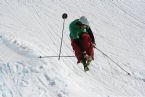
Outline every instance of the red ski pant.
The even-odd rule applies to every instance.
[[[91,39],[88,33],[85,33],[81,35],[81,45],[83,46],[84,52],[85,50],[87,54],[92,57],[93,60],[94,58],[94,52],[92,44]],[[82,52],[77,43],[72,39],[71,40],[71,44],[74,51],[76,57],[78,61],[77,63],[80,63],[82,59]]]

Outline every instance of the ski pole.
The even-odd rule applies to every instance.
[[[65,12],[62,16],[63,20],[64,19],[62,32],[61,42],[60,47],[58,60],[60,60],[61,51],[62,47],[63,38],[64,26],[66,17],[67,19],[67,14]]]
[[[94,48],[96,49],[109,59],[114,63],[125,72],[129,75],[132,75],[124,69],[116,62],[111,58],[102,51],[96,47]]]
[[[74,56],[40,56],[37,58],[45,58],[58,57],[76,57]]]

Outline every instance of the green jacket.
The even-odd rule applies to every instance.
[[[90,27],[89,26],[86,28],[81,28],[76,24],[80,22],[79,19],[77,19],[75,20],[74,21],[70,23],[69,27],[70,33],[70,38],[73,39],[79,39],[80,37],[79,36],[83,33],[88,33],[89,34],[91,38],[93,43],[95,43],[95,41],[94,36]]]
[[[78,19],[74,20],[74,21],[70,23],[69,27],[70,33],[70,38],[73,39],[78,39],[80,37],[78,36],[82,34],[80,33],[86,32],[86,29],[84,29],[78,28],[80,27],[76,24],[79,22],[79,19]]]

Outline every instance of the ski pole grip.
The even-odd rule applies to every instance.
[[[62,18],[65,19],[69,16],[65,13],[63,13]]]

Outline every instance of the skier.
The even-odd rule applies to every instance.
[[[78,63],[82,63],[84,67],[84,70],[87,71],[89,70],[88,66],[93,59],[94,61],[94,52],[93,47],[95,47],[95,41],[94,36],[91,29],[89,25],[89,23],[86,17],[84,16],[81,17],[71,22],[69,26],[70,34],[71,44],[73,49],[75,53],[75,55],[78,61],[76,62]]]

